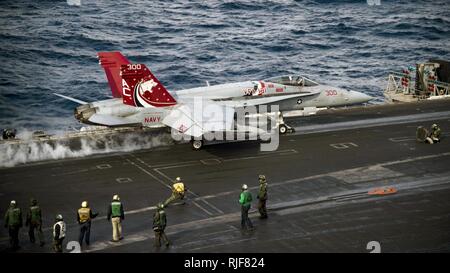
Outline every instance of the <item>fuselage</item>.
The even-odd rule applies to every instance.
[[[283,76],[260,81],[248,81],[207,86],[169,92],[176,100],[181,102],[186,99],[201,98],[210,100],[220,104],[228,105],[234,107],[243,107],[253,105],[277,105],[281,112],[293,110],[301,110],[307,107],[333,107],[364,103],[371,99],[371,97],[359,92],[346,90],[341,88],[319,84],[304,77],[298,76]],[[76,118],[85,123],[93,124],[87,120],[93,113],[97,114],[117,117],[128,120],[134,124],[140,124],[147,127],[163,127],[162,120],[174,106],[164,107],[135,107],[124,104],[121,98],[114,98],[90,103],[79,107],[75,111]]]

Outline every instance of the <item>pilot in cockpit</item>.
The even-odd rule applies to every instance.
[[[256,93],[258,89],[258,85],[256,83],[253,88],[254,89],[249,89],[251,88],[247,89],[247,92],[243,95],[247,96],[251,96]]]
[[[253,88],[252,95],[256,93],[258,89],[258,85],[256,83]]]

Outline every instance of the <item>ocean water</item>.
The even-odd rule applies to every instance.
[[[74,103],[52,95],[56,92],[88,101],[94,101],[109,98],[111,94],[104,74],[95,55],[99,51],[122,51],[132,62],[145,63],[169,90],[176,90],[204,85],[206,80],[212,84],[270,77],[282,74],[300,73],[320,82],[360,91],[376,97],[378,103],[383,100],[382,93],[389,72],[433,58],[450,59],[450,0],[424,1],[380,1],[380,5],[370,5],[365,1],[341,1],[317,0],[295,1],[254,1],[250,0],[232,1],[112,1],[108,0],[32,1],[2,1],[0,8],[0,128],[10,127],[31,130],[40,129],[55,133],[82,127],[73,116]]]

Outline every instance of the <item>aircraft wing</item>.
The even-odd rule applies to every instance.
[[[234,108],[226,106],[207,99],[200,98],[186,99],[187,98],[178,101],[179,103],[173,107],[169,114],[162,120],[162,123],[177,130],[181,133],[195,137],[199,137],[208,132],[227,131],[232,129],[234,118]]]
[[[318,92],[304,92],[292,94],[279,94],[272,96],[246,96],[241,99],[235,100],[237,99],[222,99],[217,101],[224,105],[235,108],[249,106],[254,106],[258,105],[271,104],[276,102],[280,102],[284,100],[295,98],[299,98],[304,97],[317,95],[321,92],[317,91]]]

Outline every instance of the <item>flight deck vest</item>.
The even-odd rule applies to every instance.
[[[84,223],[90,220],[90,216],[91,212],[90,208],[80,208],[78,211],[79,216],[80,220],[80,223]]]
[[[7,213],[8,213],[9,220],[7,224],[10,226],[16,226],[20,225],[21,220],[20,217],[20,208],[10,208]]]
[[[111,211],[112,217],[120,217],[121,215],[121,203],[117,201],[113,201],[111,204]]]
[[[432,131],[432,137],[437,138],[439,139],[441,134],[441,129],[439,128],[437,129]]]
[[[266,200],[267,198],[267,183],[261,183],[260,185],[260,189],[258,195],[259,199],[262,200]]]
[[[65,222],[61,221],[58,221],[58,222],[54,224],[53,229],[53,236],[54,238],[56,234],[55,229],[57,225],[60,227],[60,231],[58,239],[66,238],[65,237],[66,227]]]
[[[159,223],[163,230],[164,228],[165,230],[167,220],[166,219],[165,211],[164,210],[160,210],[159,213],[159,218],[160,216]]]
[[[40,223],[41,220],[40,215],[40,210],[39,206],[32,206],[31,208],[30,206],[31,219],[30,219],[32,223]]]
[[[177,183],[176,182],[173,186],[174,190],[178,193],[183,193],[184,191],[184,184],[181,182]]]
[[[153,221],[153,226],[154,230],[155,228],[159,229],[164,230],[164,229],[166,225],[166,218],[164,210],[159,210],[156,212],[155,213]]]

